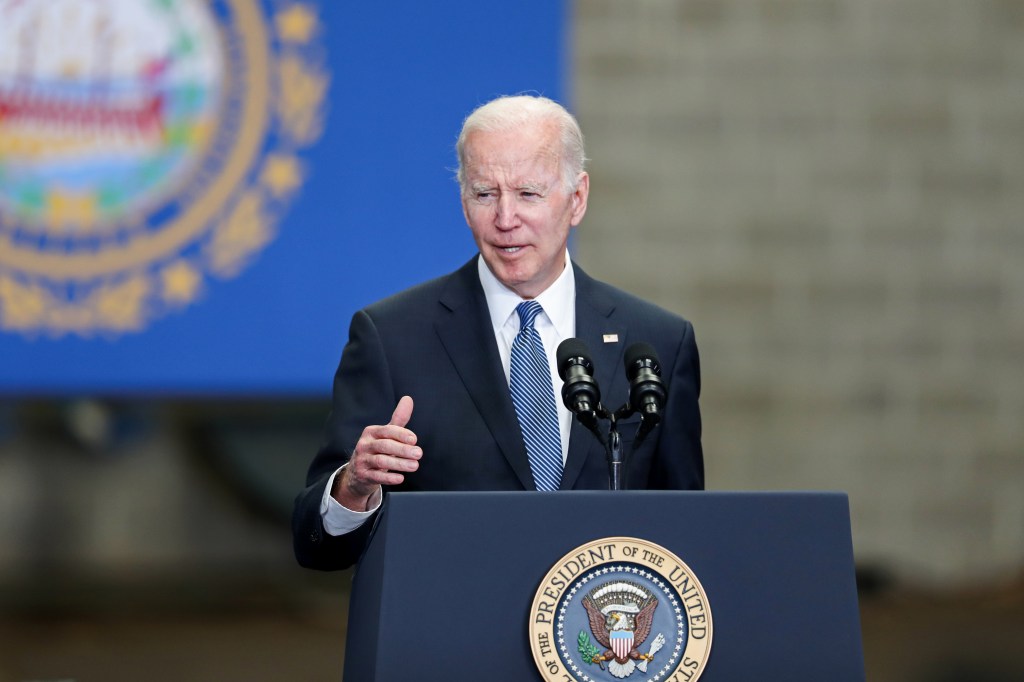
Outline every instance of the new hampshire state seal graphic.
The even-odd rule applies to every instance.
[[[316,4],[283,0],[0,0],[0,331],[28,336],[115,335],[144,330],[153,320],[195,303],[213,279],[229,279],[243,271],[271,240],[308,171],[300,154],[321,137],[329,78]]]
[[[710,653],[713,625],[708,597],[696,576],[684,562],[663,547],[639,538],[614,537],[599,539],[576,548],[560,559],[542,580],[531,607],[529,635],[534,661],[544,681],[611,682],[634,679],[638,682],[695,682],[703,673]]]

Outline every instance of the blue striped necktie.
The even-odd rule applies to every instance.
[[[520,320],[520,330],[512,343],[510,370],[510,391],[526,447],[536,489],[546,491],[557,490],[560,484],[563,466],[559,424],[549,366],[541,338],[534,325],[535,319],[543,310],[540,304],[535,301],[525,301],[516,307]]]

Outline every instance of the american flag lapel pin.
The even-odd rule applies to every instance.
[[[619,339],[618,334],[604,334],[602,338],[604,343],[608,344],[609,343],[618,343]]]

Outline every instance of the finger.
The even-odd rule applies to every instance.
[[[380,471],[413,472],[419,468],[418,458],[412,458],[401,455],[376,454],[368,457],[365,461],[367,469]]]
[[[393,442],[403,446],[413,446],[418,441],[415,433],[406,428],[389,424],[367,427],[364,431],[356,448],[368,452],[386,452],[376,446],[379,443]]]
[[[403,396],[398,403],[390,420],[389,425],[405,427],[411,418],[414,405],[413,400],[410,396]]]
[[[403,427],[391,425],[366,427],[356,446],[352,457],[365,457],[382,454],[418,459],[422,454],[421,449],[415,445],[417,439],[416,434]]]
[[[353,462],[349,470],[352,480],[356,487],[364,490],[371,486],[382,485],[400,485],[404,480],[404,474],[415,472],[419,466],[418,462],[414,460],[377,454],[372,455],[365,455]]]
[[[422,449],[414,445],[415,435],[408,431],[403,431],[398,437],[406,436],[403,441],[396,438],[379,438],[367,443],[365,450],[366,456],[384,455],[397,458],[418,459],[422,456]]]
[[[368,469],[360,473],[354,468],[344,470],[342,485],[349,490],[355,497],[364,497],[370,495],[379,485],[400,485],[404,480],[404,476],[399,473]]]

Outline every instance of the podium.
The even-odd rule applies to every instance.
[[[494,679],[521,681],[543,679],[535,664],[528,635],[532,603],[542,581],[556,563],[576,547],[608,536],[636,537],[661,546],[677,556],[700,578],[713,618],[713,639],[700,682],[755,680],[864,682],[864,671],[847,496],[841,493],[815,492],[776,493],[638,491],[634,492],[561,491],[552,493],[524,492],[397,493],[388,496],[370,543],[355,573],[346,648],[344,679],[349,682]],[[637,671],[624,679],[642,682],[652,677]]]

